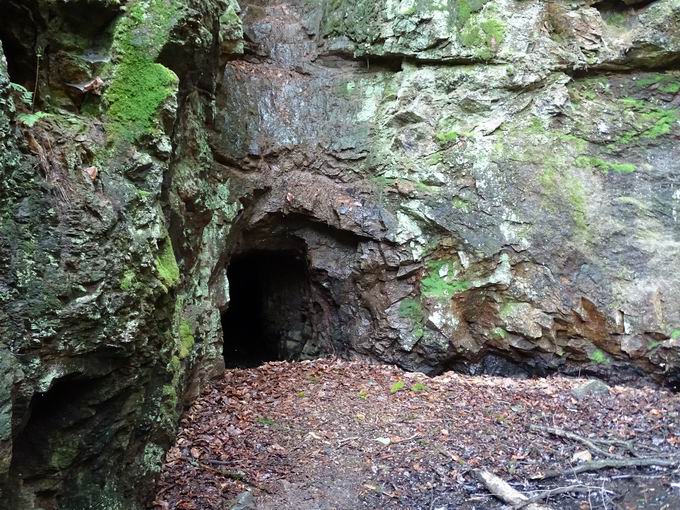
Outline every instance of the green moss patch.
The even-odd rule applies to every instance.
[[[114,36],[114,54],[119,62],[114,68],[111,84],[105,94],[104,98],[108,106],[108,119],[107,128],[109,135],[116,139],[134,141],[143,135],[154,132],[157,110],[176,90],[178,78],[172,71],[155,61],[166,42],[180,11],[180,3],[174,0],[139,0],[129,6],[127,15],[119,21]]]
[[[606,353],[599,349],[597,349],[590,353],[589,357],[591,361],[597,364],[606,364],[610,363],[610,360]]]
[[[677,74],[654,73],[639,79],[635,83],[636,87],[643,89],[648,88],[652,88],[666,94],[677,94],[680,90],[680,80]]]
[[[179,325],[179,338],[178,355],[180,359],[184,359],[188,357],[195,343],[195,338],[193,334],[193,329],[190,324],[187,320],[183,319]]]
[[[607,174],[610,171],[621,174],[627,174],[634,173],[637,169],[635,165],[630,163],[623,163],[606,161],[592,156],[582,156],[576,159],[576,165],[585,168],[594,168],[602,171]]]
[[[546,167],[539,177],[539,181],[546,192],[556,195],[561,195],[564,201],[569,207],[569,211],[576,229],[579,234],[585,234],[588,229],[588,224],[586,194],[583,184],[579,178],[571,173],[567,172],[560,174],[554,167]]]
[[[465,291],[471,288],[471,282],[464,280],[457,280],[456,275],[457,262],[449,260],[434,260],[427,263],[428,270],[425,278],[422,279],[420,283],[422,295],[431,298],[448,299],[457,294]]]
[[[121,289],[125,291],[130,291],[134,289],[136,285],[137,281],[136,273],[132,270],[127,270],[123,275],[119,284]]]
[[[507,331],[503,328],[499,327],[495,327],[491,332],[493,337],[501,339],[505,339],[508,335]]]
[[[639,140],[652,140],[670,134],[674,129],[680,119],[680,114],[677,108],[673,107],[669,108],[662,108],[648,101],[628,97],[618,100],[623,108],[633,112],[635,115],[635,128],[627,131],[618,136],[615,142],[618,145],[626,145]]]
[[[489,19],[478,19],[472,20],[460,31],[460,40],[463,46],[476,50],[478,56],[483,59],[488,60],[494,56],[498,48],[503,41],[505,36],[505,25],[499,20],[491,18]]]
[[[164,246],[159,255],[155,261],[155,266],[159,277],[161,281],[167,288],[171,288],[178,284],[180,280],[180,272],[176,260],[171,240],[167,237],[164,243]]]
[[[419,300],[412,298],[407,298],[402,300],[399,307],[399,313],[400,317],[409,319],[415,321],[422,320],[423,312],[423,308],[421,303]]]
[[[499,314],[501,318],[505,319],[509,317],[513,317],[521,307],[524,303],[510,301],[503,304],[499,310]]]
[[[412,332],[416,338],[421,338],[424,334],[425,311],[420,300],[413,298],[406,298],[400,302],[398,313],[400,317],[409,320],[413,326]]]
[[[453,129],[438,132],[435,136],[436,139],[440,144],[445,145],[457,142],[460,139],[467,138],[472,136],[471,132],[464,131],[460,131]]]
[[[155,115],[161,105],[175,90],[177,79],[173,72],[159,64],[151,63],[136,62],[122,64],[117,70],[114,80],[106,95],[109,106],[108,112],[109,118],[108,128],[110,135],[133,142],[144,134],[150,133],[154,130]]]
[[[473,136],[473,133],[463,128],[459,120],[454,117],[447,117],[439,121],[438,130],[435,135],[435,138],[439,144],[446,145],[454,143],[461,139]]]
[[[407,389],[406,384],[403,380],[399,380],[397,381],[391,385],[390,390],[390,394],[394,394]]]
[[[459,197],[454,197],[452,200],[452,206],[456,209],[460,210],[466,213],[469,213],[470,209],[470,203],[467,201]]]
[[[458,0],[456,3],[455,15],[456,13],[456,24],[460,27],[464,26],[473,14],[478,13],[489,0]]]

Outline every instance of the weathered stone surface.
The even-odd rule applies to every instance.
[[[251,491],[245,491],[238,497],[235,503],[231,508],[231,510],[253,510],[257,508],[254,496],[253,496]]]
[[[254,229],[282,216],[304,217],[361,239],[351,266],[353,293],[331,298],[344,338],[352,348],[408,367],[433,371],[468,360],[471,368],[488,353],[497,353],[540,372],[587,363],[595,373],[622,374],[619,364],[632,362],[644,370],[671,378],[678,354],[658,341],[670,337],[680,319],[672,297],[680,293],[680,281],[665,269],[678,265],[677,218],[664,212],[676,209],[678,108],[677,71],[618,74],[609,70],[668,65],[677,59],[675,3],[659,1],[638,11],[600,12],[591,3],[531,2],[389,2],[244,4],[245,26],[256,56],[228,64],[218,96],[218,117],[211,144],[223,171],[234,178],[235,194],[248,198],[242,229]],[[487,34],[502,25],[501,36],[484,40],[481,49],[462,44],[471,31]],[[312,269],[335,265],[323,259],[309,257]],[[326,272],[317,284],[331,287],[336,277]],[[236,128],[236,136],[222,136],[228,125]]]
[[[527,72],[545,75],[553,70],[651,66],[675,61],[679,58],[680,44],[674,24],[679,8],[675,0],[659,0],[646,7],[643,12],[608,10],[607,5],[591,0],[572,2],[561,1],[475,0],[448,1],[392,0],[349,0],[336,2],[324,2],[321,29],[330,50],[369,56],[402,56],[420,60],[459,63],[487,62],[513,64]]]
[[[173,1],[135,0],[125,3],[105,0],[54,5],[50,2],[28,2],[12,24],[0,29],[0,39],[9,41],[0,68],[0,222],[0,461],[1,507],[18,510],[38,508],[142,508],[159,468],[164,450],[172,439],[185,390],[195,391],[220,364],[219,325],[209,321],[215,309],[203,306],[208,285],[200,273],[185,256],[173,219],[177,189],[191,186],[190,177],[177,168],[200,154],[193,151],[199,141],[190,130],[202,130],[220,56],[240,37],[240,24],[232,4],[218,0]],[[220,186],[202,193],[205,214],[200,220],[184,214],[186,223],[212,221],[220,227],[205,235],[205,253],[229,229],[223,214],[233,214]],[[37,81],[27,70],[36,64],[33,43],[24,34],[33,30],[42,47]],[[101,89],[76,92],[73,87],[99,78]],[[28,90],[38,90],[33,105],[44,113],[32,116]],[[4,14],[16,7],[1,3]],[[204,170],[212,159],[204,153]],[[5,54],[10,61],[8,77]]]
[[[596,379],[593,379],[579,386],[575,387],[572,391],[573,396],[577,399],[580,400],[590,396],[607,395],[610,393],[610,388],[604,383]]]

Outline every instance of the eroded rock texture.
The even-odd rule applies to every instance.
[[[647,2],[503,0],[251,1],[238,6],[225,0],[0,1],[0,17],[16,21],[0,27],[4,58],[0,60],[0,477],[3,505],[20,509],[140,508],[183,406],[255,330],[267,346],[255,356],[296,359],[327,353],[368,356],[431,373],[453,368],[474,372],[537,373],[580,370],[620,379],[651,378],[677,384],[680,335],[680,156],[677,141],[680,130],[680,3],[676,0]],[[242,307],[245,313],[229,313],[229,276]]]
[[[287,231],[305,241],[338,334],[330,335],[336,348],[348,348],[411,368],[432,371],[444,369],[546,371],[588,364],[592,371],[626,377],[647,372],[673,379],[677,343],[679,279],[671,268],[679,266],[677,209],[679,171],[677,154],[679,74],[672,70],[680,51],[675,25],[679,4],[658,1],[635,10],[617,2],[396,2],[254,3],[243,5],[248,57],[228,63],[218,95],[218,113],[211,143],[220,169],[233,177],[236,194],[244,196],[245,209],[235,226],[246,231],[272,223],[282,228],[281,216],[332,229],[325,237],[306,238],[298,226]],[[355,239],[342,250],[326,248],[341,233]]]
[[[4,52],[0,74],[1,177],[0,182],[0,379],[0,507],[14,509],[139,509],[160,467],[163,452],[172,439],[185,390],[192,391],[222,364],[219,315],[208,303],[209,252],[201,248],[219,240],[232,214],[223,185],[212,187],[203,176],[212,162],[204,133],[220,58],[238,49],[241,25],[233,5],[220,1],[139,0],[125,3],[105,0],[82,2],[0,2],[1,18],[15,20],[0,29]],[[187,241],[182,221],[205,234]],[[200,180],[200,204],[193,203],[188,190]]]

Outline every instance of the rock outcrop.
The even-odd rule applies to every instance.
[[[679,280],[671,268],[679,265],[677,157],[679,73],[672,69],[680,55],[676,27],[678,5],[660,0],[637,9],[615,2],[512,2],[292,2],[243,4],[248,57],[228,64],[218,95],[218,114],[211,144],[220,170],[233,177],[235,194],[248,198],[237,228],[247,230],[288,217],[324,226],[353,237],[356,248],[351,256],[323,250],[326,240],[307,241],[310,263],[322,288],[330,289],[329,308],[338,326],[334,344],[410,368],[434,372],[450,368],[537,373],[575,368],[627,379],[650,373],[667,380],[676,380]]]
[[[181,196],[210,165],[210,153],[202,142],[220,60],[240,48],[240,23],[235,6],[225,1],[198,0],[194,1],[138,0],[126,2],[104,0],[84,2],[0,2],[2,18],[15,20],[0,29],[4,52],[0,74],[1,178],[0,191],[0,378],[0,483],[3,508],[20,509],[142,508],[174,432],[184,396],[222,366],[218,312],[206,306],[208,265],[198,272],[184,251],[182,222],[200,225],[208,240],[191,240],[200,246],[227,228],[231,212],[221,187],[202,191],[203,209],[185,213]]]
[[[66,2],[0,0],[0,16],[15,22],[0,29],[4,57],[0,61],[0,479],[3,506],[19,509],[142,508],[183,406],[223,364],[223,316],[229,305],[228,267],[232,259],[258,261],[262,253],[282,253],[306,265],[300,284],[278,286],[264,309],[282,302],[276,321],[280,356],[294,358],[328,353],[368,356],[432,374],[453,368],[470,372],[537,374],[578,371],[617,380],[649,379],[678,385],[680,334],[680,148],[680,5],[677,1],[399,0],[364,1],[252,0],[239,5],[225,0],[98,0]]]

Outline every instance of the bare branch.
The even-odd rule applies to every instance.
[[[520,492],[513,488],[506,482],[497,476],[487,471],[481,470],[475,470],[474,472],[479,481],[484,484],[487,489],[491,494],[505,503],[510,505],[524,508],[528,510],[552,510],[551,507],[542,505],[529,501],[529,498]]]

